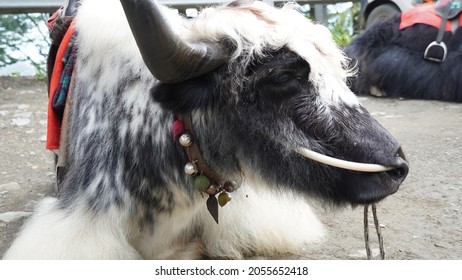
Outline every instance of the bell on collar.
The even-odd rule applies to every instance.
[[[226,192],[223,192],[219,194],[218,199],[218,204],[222,207],[226,205],[231,199],[231,195],[230,194]]]
[[[223,185],[223,189],[227,192],[231,192],[235,191],[238,187],[236,182],[232,181],[226,181]]]
[[[192,176],[196,174],[197,174],[198,170],[198,168],[196,164],[192,162],[188,162],[185,166],[184,168],[184,172],[188,175]]]
[[[193,140],[192,139],[192,135],[188,133],[185,133],[181,135],[179,139],[179,143],[184,147],[188,147],[191,146]]]

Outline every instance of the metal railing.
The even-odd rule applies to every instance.
[[[65,0],[0,0],[0,14],[29,13],[53,13],[67,1]],[[337,3],[359,1],[357,0],[294,0],[301,5],[308,4],[312,5],[312,14],[316,22],[327,24],[327,15],[326,4],[332,4]],[[231,0],[158,0],[161,4],[175,8],[183,12],[188,8],[198,8],[215,4],[224,3]],[[290,0],[261,0],[264,1],[273,1],[276,5]]]
[[[0,14],[15,13],[37,13],[50,12],[54,11],[61,6],[62,6],[65,0],[0,0]]]
[[[0,0],[0,14],[17,13],[52,13],[65,3],[65,0]],[[180,10],[183,10],[187,8],[201,7],[214,4],[226,2],[230,0],[159,0],[162,4],[176,8]],[[295,0],[300,4],[327,4],[351,1],[355,0]],[[274,0],[275,3],[288,1],[286,0]]]

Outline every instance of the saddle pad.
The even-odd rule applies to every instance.
[[[435,4],[428,4],[426,5],[418,6],[402,13],[401,15],[400,30],[407,28],[416,24],[424,24],[428,25],[433,26],[438,29],[440,28],[442,22],[442,18],[436,13],[435,8]],[[445,31],[451,31],[451,25],[447,24],[445,27]],[[459,16],[459,26],[461,26],[462,20],[462,13]]]

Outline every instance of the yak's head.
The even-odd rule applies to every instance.
[[[159,83],[153,88],[153,96],[163,107],[176,113],[192,113],[196,140],[208,165],[223,177],[245,176],[247,180],[262,180],[267,186],[286,187],[339,204],[359,204],[372,203],[396,192],[408,173],[408,165],[398,143],[359,103],[345,82],[349,74],[344,56],[333,42],[327,28],[312,23],[291,7],[276,9],[260,2],[234,2],[222,7],[205,9],[197,18],[173,23],[158,4],[149,0],[121,0],[125,13],[145,63]],[[307,149],[345,162],[324,163],[311,157]],[[362,170],[363,165],[350,169],[351,162],[364,163],[375,170]]]

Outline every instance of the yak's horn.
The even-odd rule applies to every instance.
[[[144,61],[150,71],[158,80],[168,83],[174,83],[183,81],[198,76],[215,69],[225,63],[228,58],[228,54],[223,51],[217,44],[200,42],[194,43],[190,43],[186,42],[177,36],[170,27],[162,12],[161,7],[156,1],[148,0],[121,0],[124,11],[135,39]]]

